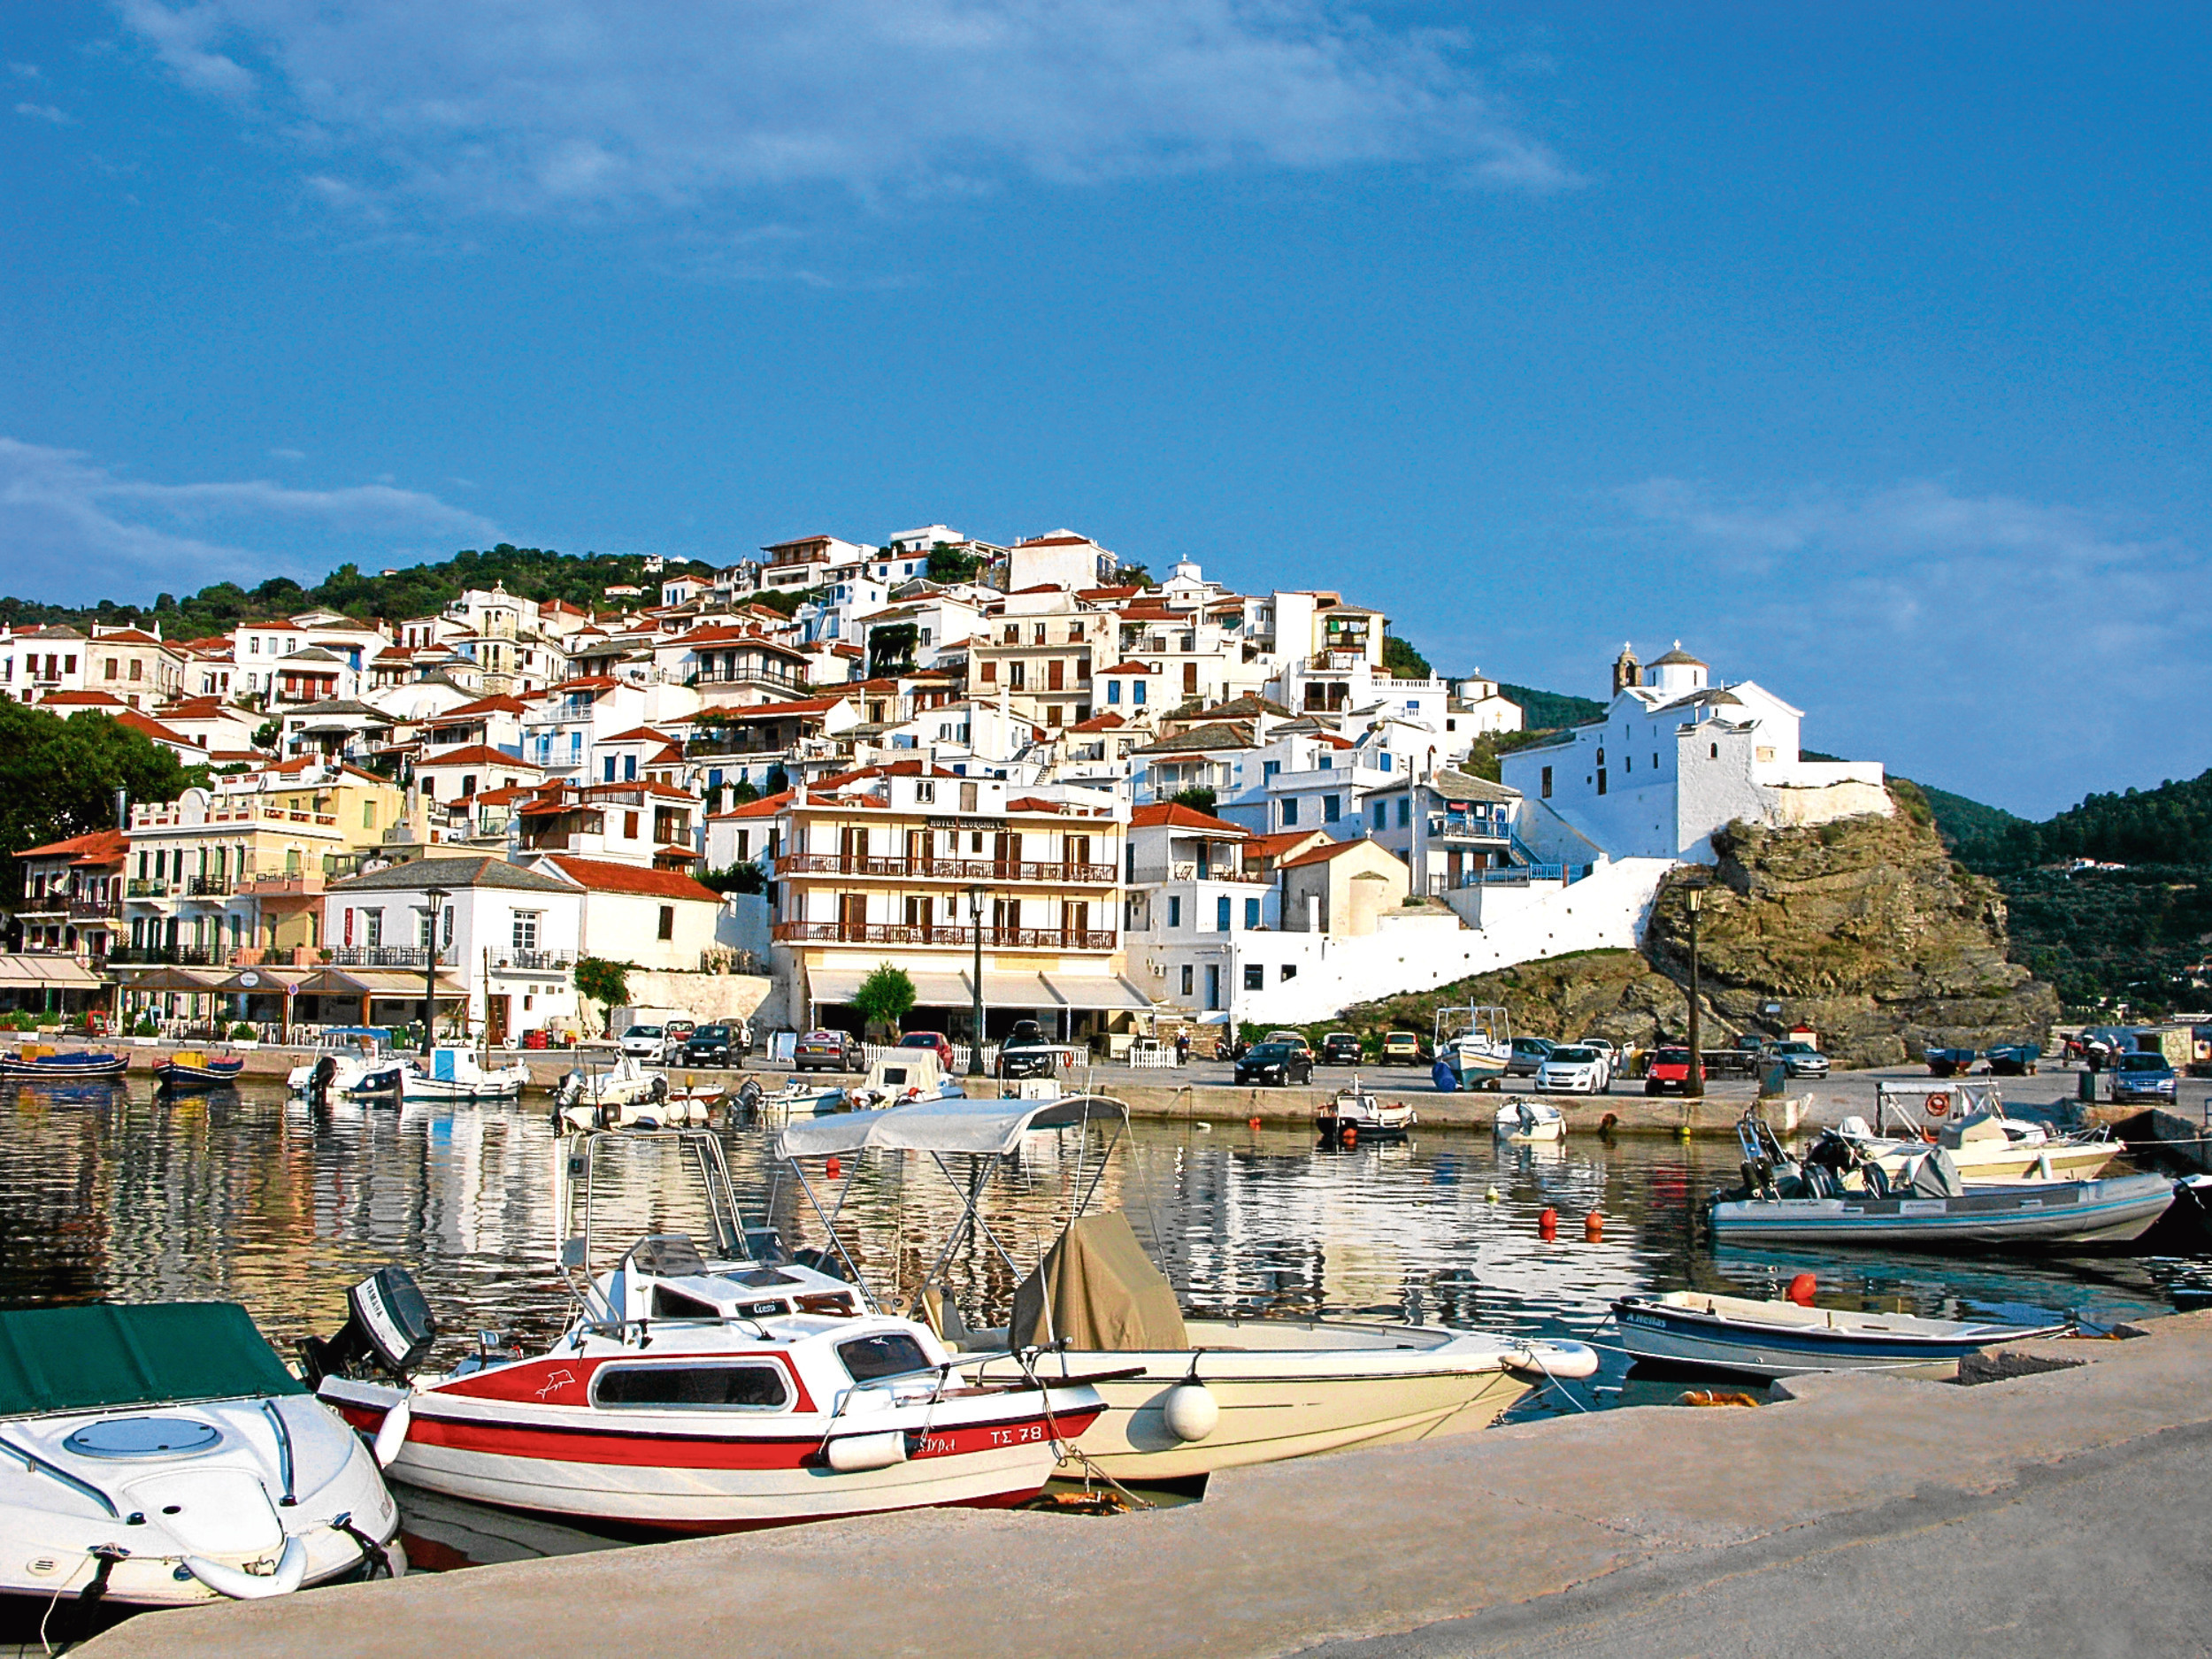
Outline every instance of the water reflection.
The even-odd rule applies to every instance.
[[[1608,1302],[1629,1289],[1694,1287],[1772,1294],[1796,1271],[1815,1271],[1828,1299],[1943,1316],[2041,1317],[2053,1310],[2108,1325],[2201,1293],[2185,1264],[2114,1257],[2031,1261],[1886,1256],[1842,1250],[1709,1251],[1693,1225],[1697,1200],[1733,1172],[1732,1147],[1642,1139],[1511,1148],[1479,1135],[1425,1132],[1408,1144],[1324,1150],[1294,1130],[1140,1125],[1107,1161],[1094,1202],[1124,1208],[1165,1271],[1194,1306],[1296,1314],[1355,1311],[1604,1341]],[[219,1297],[242,1302],[280,1345],[339,1322],[345,1286],[386,1261],[407,1265],[441,1317],[441,1359],[456,1357],[484,1327],[542,1341],[565,1322],[567,1300],[553,1271],[553,1136],[541,1110],[495,1105],[305,1106],[262,1084],[161,1102],[137,1080],[58,1091],[19,1087],[0,1100],[0,1298],[9,1302]],[[1076,1184],[1098,1175],[1099,1136],[1037,1136],[981,1206],[997,1248],[979,1235],[941,1264],[936,1254],[955,1226],[965,1164],[913,1155],[858,1158],[808,1197],[773,1159],[769,1133],[741,1128],[724,1136],[741,1198],[798,1248],[826,1242],[815,1201],[830,1209],[871,1286],[903,1300],[932,1272],[951,1286],[972,1320],[1002,1321],[1018,1281],[1049,1244]],[[644,1231],[707,1230],[672,1161],[639,1156],[618,1173],[598,1221],[618,1247]],[[1599,1377],[1576,1389],[1584,1405],[1617,1402],[1625,1363],[1610,1353]],[[1548,1206],[1560,1214],[1558,1238],[1542,1240],[1535,1222]],[[1574,1409],[1548,1394],[1520,1408],[1526,1414]],[[1602,1215],[1602,1238],[1585,1240],[1582,1217]]]

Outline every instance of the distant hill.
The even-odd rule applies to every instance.
[[[1560,728],[1602,718],[1607,705],[1596,700],[1500,681],[1500,694],[1523,709],[1525,726],[1531,730]]]
[[[55,606],[12,597],[0,598],[0,623],[18,627],[65,624],[76,626],[160,622],[169,638],[195,638],[228,631],[240,621],[266,619],[324,606],[357,618],[396,620],[434,614],[465,589],[503,583],[508,592],[536,601],[559,600],[588,609],[605,606],[604,588],[623,584],[644,588],[657,598],[660,578],[645,573],[646,555],[574,555],[502,543],[488,550],[465,549],[437,564],[420,564],[387,574],[365,574],[351,563],[343,565],[311,588],[280,576],[248,590],[230,582],[217,583],[180,599],[165,592],[150,606],[104,599],[91,607]],[[671,558],[670,568],[685,569],[691,561]]]
[[[2127,864],[2212,865],[2212,770],[2192,780],[2165,782],[2154,789],[2089,795],[2075,807],[2039,824],[2015,818],[1962,841],[1957,855],[1970,868],[1993,874],[2078,858]]]
[[[1963,842],[1992,835],[2024,820],[2008,811],[1930,785],[1918,785],[1934,813],[1936,826],[1944,841],[1955,848]]]

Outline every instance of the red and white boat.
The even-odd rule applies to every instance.
[[[654,1141],[682,1148],[687,1166],[723,1186],[710,1213],[718,1259],[708,1260],[687,1234],[648,1236],[603,1272],[591,1273],[589,1234],[565,1241],[561,1261],[582,1306],[573,1323],[544,1353],[527,1357],[483,1349],[442,1376],[418,1375],[402,1385],[330,1374],[318,1393],[376,1441],[389,1478],[451,1496],[541,1514],[695,1532],[733,1531],[920,1506],[1007,1506],[1035,1495],[1104,1403],[1087,1381],[976,1385],[962,1376],[928,1325],[872,1312],[852,1284],[806,1266],[755,1261],[728,1194],[718,1142],[700,1130],[593,1133],[567,1140],[588,1172],[595,1142]]]

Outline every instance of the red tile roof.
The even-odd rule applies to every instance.
[[[1277,865],[1278,869],[1288,869],[1322,863],[1343,855],[1361,847],[1374,844],[1363,840],[1335,841],[1283,860]]]
[[[1125,661],[1111,667],[1094,671],[1094,677],[1134,673],[1157,673],[1164,672],[1161,669],[1133,661]]]
[[[434,718],[433,723],[449,722],[460,718],[504,712],[519,716],[527,713],[527,705],[516,697],[494,695],[461,705]]]
[[[1082,733],[1102,732],[1119,727],[1126,724],[1122,716],[1117,713],[1108,712],[1078,723],[1068,728],[1071,732]]]
[[[196,749],[200,747],[197,743],[135,710],[127,709],[116,717],[117,722],[157,741]]]
[[[710,819],[719,820],[774,817],[791,803],[794,797],[793,791],[783,792],[736,806],[720,812],[708,814]]]
[[[702,901],[719,904],[719,896],[688,876],[673,872],[556,854],[546,860],[587,889],[644,896]]]
[[[460,764],[506,765],[524,770],[534,774],[541,774],[544,769],[537,764],[485,745],[477,744],[424,757],[418,763],[419,769]]]
[[[1251,833],[1244,827],[1176,803],[1164,803],[1138,808],[1132,818],[1132,828],[1168,827],[1197,830],[1211,835],[1229,836],[1242,839]]]
[[[122,700],[110,694],[95,690],[63,691],[50,694],[42,700],[42,705],[58,705],[92,708],[124,708]]]
[[[14,856],[23,859],[68,856],[79,861],[111,862],[122,856],[125,849],[124,833],[114,828],[89,833],[17,852]]]

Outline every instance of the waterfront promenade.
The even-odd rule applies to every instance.
[[[2212,1469],[2212,1312],[2154,1320],[2136,1340],[2035,1344],[2022,1351],[2066,1366],[1970,1388],[1879,1375],[1835,1374],[1792,1383],[1783,1402],[1757,1409],[1650,1407],[1525,1424],[1417,1445],[1318,1458],[1219,1476],[1203,1504],[1110,1519],[942,1510],[538,1561],[134,1619],[83,1650],[107,1659],[363,1654],[400,1659],[519,1648],[538,1655],[1050,1653],[1064,1655],[1537,1653],[2008,1655],[2203,1651],[2211,1599],[2200,1564],[2212,1541],[2212,1509],[2200,1499]]]

